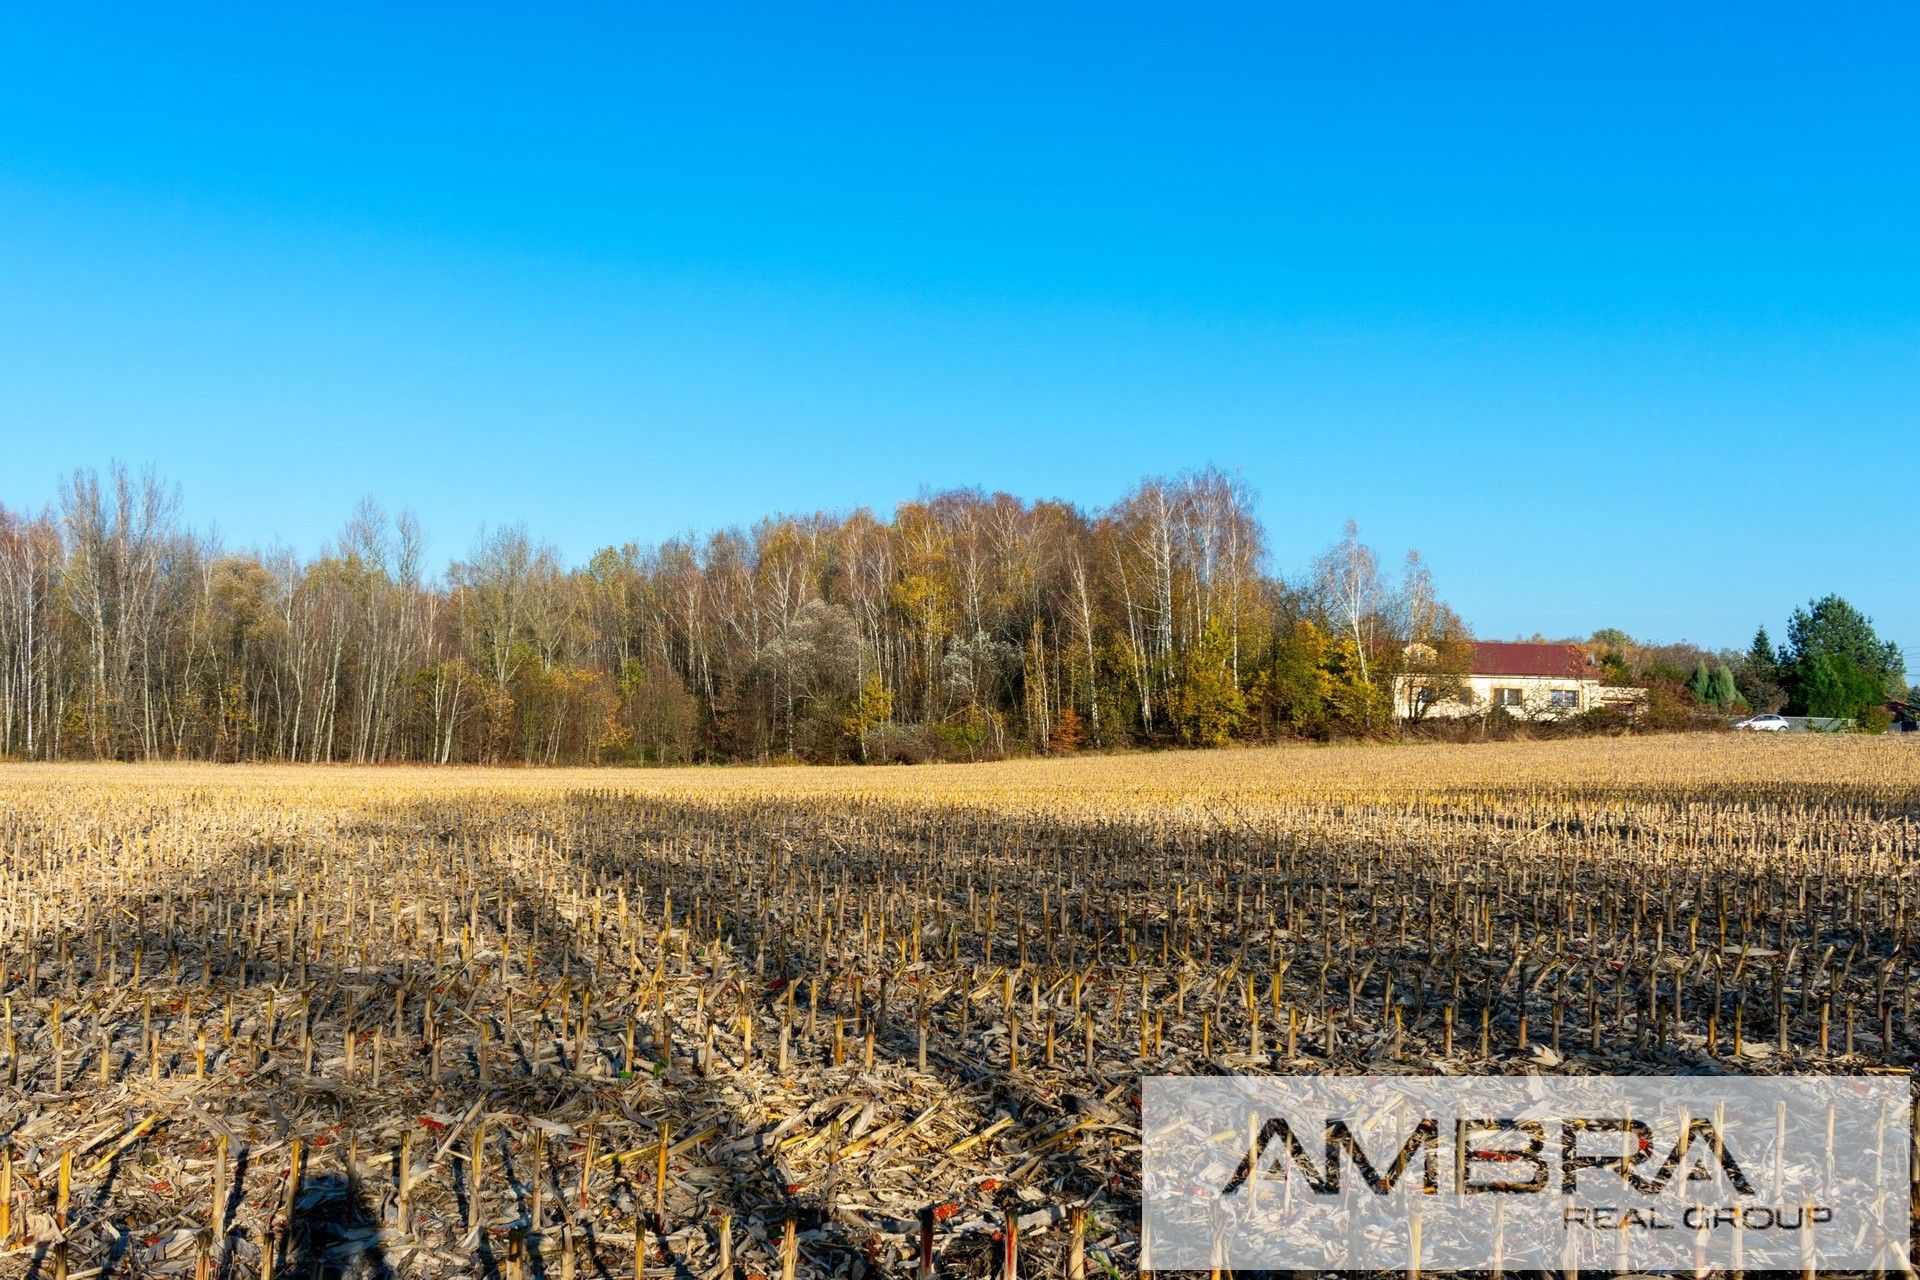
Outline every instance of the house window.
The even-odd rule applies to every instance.
[[[1523,691],[1516,687],[1494,687],[1491,692],[1494,707],[1509,708],[1518,708],[1524,705]]]
[[[1550,691],[1549,702],[1552,709],[1559,710],[1577,710],[1579,699],[1577,690],[1563,690],[1558,689]]]
[[[1434,691],[1429,687],[1422,686],[1418,688],[1416,695],[1417,704],[1422,707],[1428,706],[1436,701]]]

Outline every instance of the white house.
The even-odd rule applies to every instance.
[[[1449,718],[1482,714],[1497,708],[1525,719],[1553,719],[1580,714],[1604,706],[1632,707],[1644,699],[1644,690],[1604,685],[1590,658],[1576,644],[1477,642],[1473,644],[1469,671],[1458,683],[1414,676],[1397,677],[1394,692],[1397,715],[1411,719],[1418,709],[1426,718]]]

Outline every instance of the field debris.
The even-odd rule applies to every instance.
[[[1082,762],[1120,778],[1111,791],[1009,789],[1002,804],[907,790],[806,795],[802,784],[663,787],[580,773],[501,782],[493,774],[22,770],[0,786],[0,1271],[64,1277],[158,1275],[812,1276],[1130,1274],[1139,1267],[1139,1077],[1210,1072],[1602,1073],[1883,1071],[1913,1064],[1920,789],[1864,771],[1817,785],[1791,779],[1449,783],[1443,753],[1424,748],[1397,782],[1271,778],[1263,795],[1142,804],[1125,798],[1127,771],[1151,779],[1153,761]]]

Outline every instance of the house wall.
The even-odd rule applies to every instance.
[[[1553,719],[1582,713],[1601,704],[1601,686],[1598,680],[1560,677],[1476,675],[1465,676],[1464,683],[1471,692],[1471,700],[1443,701],[1430,706],[1424,715],[1429,718],[1454,718],[1484,714],[1495,707],[1495,689],[1519,690],[1520,703],[1506,707],[1510,714],[1526,719]],[[1395,703],[1397,715],[1409,719],[1414,713],[1415,692],[1423,682],[1416,678],[1402,676],[1395,680]],[[1573,706],[1556,709],[1552,696],[1555,692],[1571,693]]]

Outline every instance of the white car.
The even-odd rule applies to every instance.
[[[1754,716],[1736,723],[1733,727],[1738,730],[1769,732],[1781,732],[1789,730],[1790,726],[1786,718],[1778,714],[1768,713]]]

